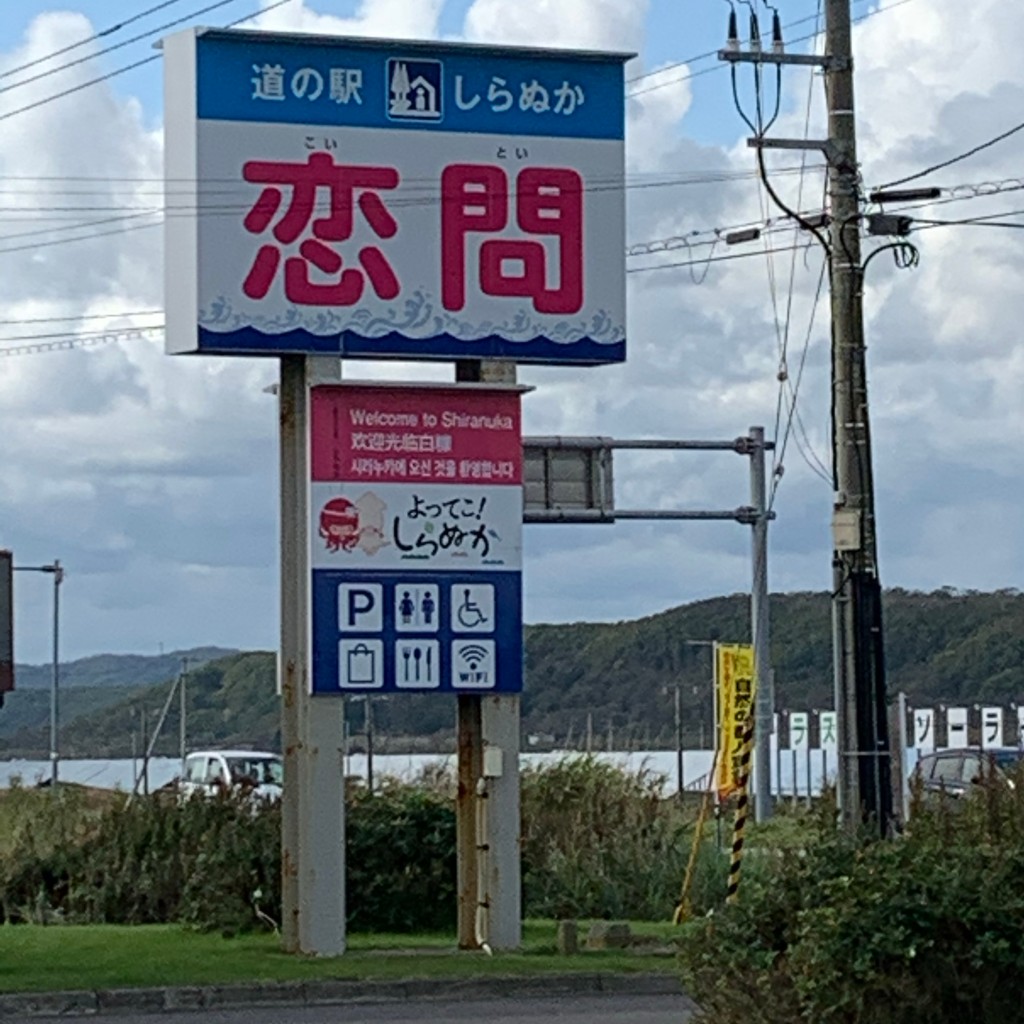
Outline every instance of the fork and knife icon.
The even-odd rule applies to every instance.
[[[417,645],[413,647],[404,646],[402,650],[403,666],[403,681],[408,682],[431,682],[433,673],[432,667],[433,651],[429,646],[422,647]]]

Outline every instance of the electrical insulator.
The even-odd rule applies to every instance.
[[[750,18],[750,52],[760,52],[762,48],[761,45],[761,39],[758,19],[756,13],[752,12]]]
[[[740,48],[740,41],[738,31],[738,24],[735,10],[732,10],[729,15],[728,30],[726,45],[726,50],[732,52],[739,52]]]
[[[772,37],[772,52],[776,54],[783,54],[785,51],[780,18],[777,10],[773,14]]]

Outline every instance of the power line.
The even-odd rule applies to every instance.
[[[59,92],[7,112],[0,114],[0,121],[6,120],[17,115],[50,103],[56,100],[78,92],[160,59],[163,53],[155,53],[145,58]],[[232,27],[259,16],[292,1],[293,0],[276,0],[278,1],[259,11],[229,23],[226,27]]]
[[[125,234],[144,229],[162,226],[163,221],[156,221],[149,223],[129,226],[102,231],[98,231],[85,235],[33,242],[25,244],[0,248],[0,255],[28,251],[35,251],[42,248],[68,244],[79,241],[87,241],[99,238]]]
[[[85,331],[70,333],[66,330],[61,331],[16,335],[0,336],[0,343],[48,341],[53,339],[70,340],[86,340],[101,337],[109,337],[120,336],[126,333],[132,334],[140,332],[163,330],[165,325],[161,323],[144,327],[137,327],[133,326],[114,331],[108,330]]]
[[[112,342],[150,336],[163,330],[163,323],[146,327],[125,329],[120,331],[101,333],[86,332],[64,336],[60,332],[25,336],[26,340],[37,338],[44,340],[0,349],[0,356],[15,355],[89,347]],[[761,249],[749,252],[729,254],[654,266],[628,269],[626,273],[642,273],[655,270],[689,267],[746,258],[759,257],[765,254]],[[793,387],[789,415],[796,421],[800,420],[797,399],[815,318],[814,313],[820,301],[823,274],[821,274],[812,309],[812,313],[805,338],[796,383]],[[0,321],[4,325],[23,323],[43,323],[129,316],[161,315],[162,309],[91,315]],[[782,246],[768,250],[771,254],[811,248],[812,242],[798,245]],[[921,231],[947,225],[945,221],[934,224],[926,223]],[[1024,214],[1024,210],[1007,212],[996,216]],[[11,336],[0,341],[19,340],[21,336]],[[953,226],[958,226],[960,222],[949,222]],[[787,423],[785,438],[790,430]]]
[[[810,248],[813,243],[807,242],[799,245],[782,246],[764,250],[757,250],[750,252],[728,254],[684,261],[679,261],[643,267],[627,268],[627,274],[632,274],[702,265],[706,263],[714,263],[761,256],[771,253],[778,253]]]
[[[47,352],[64,351],[82,348],[90,348],[122,341],[149,337],[160,331],[162,327],[128,329],[123,331],[103,334],[80,336],[72,336],[59,340],[45,341],[8,347],[0,347],[0,357],[6,357]]]
[[[0,80],[65,54],[90,43],[113,34],[123,29],[129,25],[163,9],[183,1],[181,0],[165,0],[163,2],[76,42],[65,46],[48,54],[7,70],[0,72]]]
[[[881,189],[890,188],[916,180],[973,156],[1024,130],[1024,122],[1022,122],[980,144],[973,147],[953,157],[930,166],[918,172],[887,183],[878,187]]]
[[[158,53],[63,91],[0,115],[0,121],[36,108],[127,72],[159,59],[163,55]],[[720,70],[720,66],[712,66],[702,71],[692,72],[665,82],[659,82],[645,89],[627,91],[626,96],[630,98],[710,72]],[[291,0],[276,0],[278,1],[261,10],[229,23],[226,27],[234,27],[293,1]],[[898,0],[886,7],[870,11],[855,20],[859,23],[875,15],[883,13],[910,2],[912,0]],[[815,38],[817,32],[790,41],[790,46]],[[666,69],[660,69],[647,75],[660,75]],[[703,58],[714,54],[710,53],[690,60]],[[639,76],[635,81],[647,76]]]
[[[913,223],[935,227],[944,226],[971,226],[1013,229],[1024,229],[1024,223],[1018,222],[1003,222],[992,218],[1005,216],[1024,215],[1024,210],[1015,210],[993,215],[953,220],[943,220],[914,218]]]
[[[97,51],[18,81],[6,86],[0,86],[0,94],[5,93],[102,56],[151,37],[206,13],[235,2],[238,0],[217,0],[213,4],[161,25],[155,28]]]
[[[771,498],[768,505],[771,509],[784,469],[784,461],[788,440],[792,436],[800,456],[813,472],[830,482],[830,474],[813,447],[798,411],[798,393],[823,284],[826,266],[823,262],[812,307],[795,386],[789,374],[788,355],[796,272],[796,250],[791,254],[784,325],[781,342],[778,375],[779,383],[774,434],[777,444],[773,453]],[[807,139],[809,134],[814,88],[814,73],[808,74],[808,83],[804,122],[803,139]],[[781,446],[778,442],[779,426],[784,398],[787,390],[790,398],[786,423]],[[801,207],[805,177],[801,172],[798,185],[797,208]],[[822,15],[822,0],[818,0],[815,17],[815,29],[819,28]],[[808,151],[804,150],[801,155],[801,171],[806,166]],[[792,227],[795,243],[797,236],[798,226],[795,222]],[[798,426],[798,433],[792,434],[794,419]],[[778,334],[778,312],[775,308],[776,330]],[[823,194],[822,206],[824,210],[826,198]],[[763,208],[764,196],[760,195]],[[773,308],[775,303],[773,284]]]
[[[805,461],[812,470],[831,486],[832,482],[831,474],[811,445],[798,410],[798,397],[817,313],[821,298],[828,265],[828,261],[824,254],[797,371],[797,379],[794,385],[787,375],[783,383],[789,385],[791,399],[789,404],[787,420],[773,474],[772,487],[768,507],[771,511],[781,480],[781,474],[778,470],[783,466],[785,453],[795,419],[799,424],[799,428],[803,434],[809,456],[804,451],[799,438],[796,434],[792,435]]]
[[[140,316],[163,315],[164,310],[145,310],[123,311],[113,313],[81,314],[35,318],[20,318],[0,320],[0,326],[7,326],[29,324],[40,324],[101,319],[114,319],[119,317]]]
[[[161,186],[150,191],[130,190],[132,195],[166,195],[166,185],[199,186],[202,195],[231,195],[243,188],[251,188],[249,184],[236,177],[170,178],[150,176],[118,177],[114,176],[64,175],[47,176],[29,175],[5,175],[0,172],[0,182],[65,183],[128,184],[152,184]],[[595,176],[591,180],[600,184],[621,187],[624,181],[628,187],[659,187],[667,185],[696,185],[748,180],[756,177],[756,171],[724,168],[707,168],[684,171],[644,171]],[[0,187],[0,194],[24,196],[39,192],[44,195],[83,195],[110,194],[108,188],[82,189],[34,189],[27,191]],[[438,184],[436,176],[411,176],[402,179],[403,189],[415,183],[418,187],[436,189]],[[802,165],[788,165],[774,169],[776,174],[800,174]],[[234,186],[223,189],[211,189],[206,186],[221,185]],[[173,195],[189,194],[172,192]]]
[[[92,220],[40,228],[0,235],[0,254],[27,251],[38,248],[91,239],[156,226],[170,218],[192,217],[199,218],[235,216],[249,210],[252,204],[248,200],[244,205],[209,207],[153,207],[146,209],[112,206],[70,207],[38,207],[40,211],[65,213],[124,209],[131,212]],[[628,256],[652,255],[658,252],[694,245],[696,236],[711,234],[718,236],[746,225],[695,230],[684,235],[633,244],[626,249]],[[160,217],[160,220],[144,224],[130,225],[103,231],[94,231],[68,238],[67,232],[81,231],[88,228],[139,220],[147,217]],[[441,196],[425,197],[393,200],[390,205],[395,208],[441,204]],[[650,183],[585,186],[584,191],[603,191],[649,187]],[[6,241],[59,234],[58,238],[11,246],[2,246]],[[769,220],[760,222],[759,227],[762,231],[770,230],[775,222]],[[0,207],[0,211],[22,209],[19,207]]]
[[[113,78],[159,59],[162,55],[157,53],[111,72],[79,84],[75,86],[0,115],[1,122],[17,115],[39,107],[92,86]]]

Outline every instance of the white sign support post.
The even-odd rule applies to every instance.
[[[340,379],[340,361],[326,357],[283,356],[280,365],[281,622],[280,675],[284,781],[282,805],[282,940],[285,951],[337,956],[345,951],[344,820],[344,701],[319,702],[314,710],[310,689],[309,496],[309,385]]]

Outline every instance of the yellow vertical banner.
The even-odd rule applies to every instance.
[[[720,799],[726,799],[740,788],[745,726],[753,711],[755,685],[753,646],[745,644],[716,644],[715,679],[718,714],[717,730],[718,744],[716,783]]]

